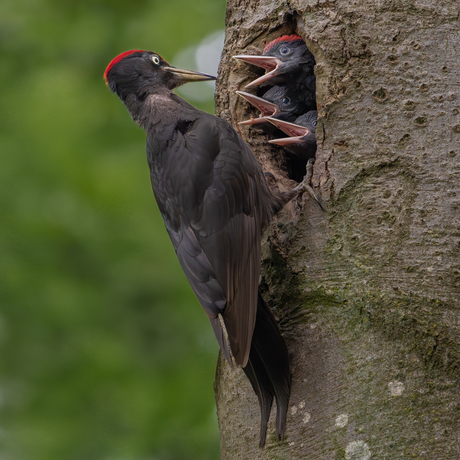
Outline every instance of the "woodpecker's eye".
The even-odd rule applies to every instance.
[[[282,103],[285,105],[286,105],[290,104],[291,100],[289,97],[285,97],[282,99]]]
[[[286,47],[282,47],[280,50],[280,52],[282,55],[286,55],[290,53],[290,49]]]
[[[159,65],[160,64],[160,60],[158,56],[157,55],[153,55],[151,58],[152,60],[155,65]]]

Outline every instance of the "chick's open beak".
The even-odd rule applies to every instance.
[[[270,140],[267,142],[283,146],[289,145],[293,144],[302,143],[305,137],[312,132],[306,127],[283,121],[270,117],[266,117],[267,122],[268,121],[284,132],[290,137],[276,139]]]
[[[280,112],[279,108],[277,105],[266,100],[246,92],[236,91],[237,94],[242,97],[258,109],[261,113],[259,118],[251,118],[250,120],[246,120],[238,123],[241,125],[252,125],[256,124],[265,123],[266,121],[265,117],[272,117]]]
[[[275,57],[271,56],[266,56],[238,55],[232,57],[254,65],[264,68],[267,72],[266,74],[255,80],[247,85],[246,87],[256,86],[270,79],[278,74],[278,69],[282,61]]]

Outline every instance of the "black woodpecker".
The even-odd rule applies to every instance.
[[[298,93],[286,86],[272,86],[262,97],[258,97],[246,92],[236,91],[236,93],[245,99],[260,111],[260,117],[238,122],[242,125],[253,125],[267,122],[265,117],[271,117],[282,120],[289,121],[293,121],[308,109],[300,97],[299,99]]]
[[[302,115],[295,120],[293,124],[270,116],[266,119],[289,136],[289,137],[270,140],[267,142],[283,146],[296,155],[306,160],[311,158],[315,158],[316,150],[316,139],[317,111],[315,110]]]
[[[196,296],[209,318],[220,347],[228,362],[232,364],[232,354],[236,363],[242,367],[258,397],[261,410],[260,446],[265,444],[266,430],[273,399],[277,402],[276,428],[277,440],[284,437],[291,382],[291,376],[287,349],[274,318],[258,291],[261,257],[261,236],[273,215],[291,199],[309,188],[309,176],[290,192],[271,192],[264,177],[261,167],[251,150],[226,121],[197,109],[176,95],[172,90],[185,82],[216,79],[208,75],[172,67],[155,52],[134,50],[125,52],[112,60],[105,72],[106,83],[126,106],[134,121],[146,131],[146,149],[153,191],[167,230],[182,268]],[[228,343],[225,337],[223,326],[228,334]]]

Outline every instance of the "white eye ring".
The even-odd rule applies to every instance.
[[[158,56],[154,55],[151,58],[153,62],[155,65],[159,65],[160,64],[160,60]]]

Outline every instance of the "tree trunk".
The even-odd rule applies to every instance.
[[[234,54],[259,54],[267,41],[286,33],[300,33],[315,56],[319,115],[317,131],[318,148],[313,183],[328,208],[326,213],[306,197],[291,204],[277,216],[268,231],[263,246],[262,292],[278,320],[290,351],[293,380],[286,441],[275,443],[273,423],[269,428],[266,449],[258,449],[259,411],[256,397],[240,368],[233,370],[220,358],[216,378],[216,396],[221,438],[222,459],[403,459],[460,459],[460,396],[458,379],[460,359],[460,125],[459,70],[460,48],[459,3],[454,0],[368,0],[364,2],[293,0],[227,0],[226,37],[216,97],[218,115],[228,120],[251,146],[265,170],[273,173],[281,190],[292,187],[282,149],[268,144],[264,131],[236,125],[256,112],[234,93],[263,72],[253,66],[231,59]]]

